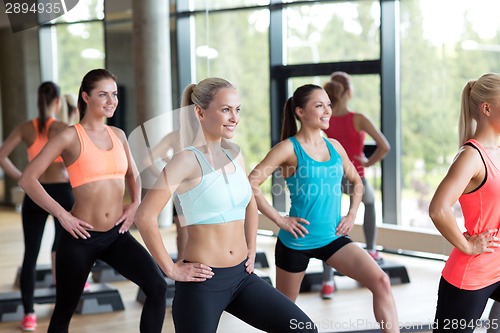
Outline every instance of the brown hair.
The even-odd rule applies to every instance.
[[[293,94],[286,102],[283,109],[282,115],[282,119],[281,140],[284,140],[294,135],[298,132],[297,124],[297,120],[299,120],[296,115],[295,110],[298,107],[303,109],[309,100],[310,96],[313,91],[318,89],[322,90],[323,89],[319,86],[311,84],[307,84],[297,88]]]
[[[60,89],[58,85],[51,81],[47,81],[42,83],[38,88],[37,97],[37,105],[39,113],[38,115],[40,132],[47,136],[47,133],[44,133],[46,121],[47,121],[47,108],[55,99],[60,97]]]
[[[90,71],[83,77],[79,91],[77,106],[80,113],[80,121],[84,116],[86,111],[87,105],[85,101],[83,100],[82,93],[85,92],[88,94],[95,88],[97,82],[106,79],[113,79],[116,83],[116,76],[111,73],[105,69],[95,69]]]

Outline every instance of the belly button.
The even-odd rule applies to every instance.
[[[233,252],[231,249],[229,252],[232,256]]]
[[[109,217],[109,213],[106,213],[105,216],[107,219]]]

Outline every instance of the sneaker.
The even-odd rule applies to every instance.
[[[376,250],[367,250],[368,254],[379,264],[383,263],[384,259],[381,257],[380,253]]]
[[[322,282],[321,295],[322,298],[325,299],[332,299],[335,287],[334,289],[334,281],[332,280],[330,281]]]
[[[87,292],[90,291],[91,285],[88,281],[87,281],[84,286],[83,291],[83,292]]]
[[[37,326],[37,321],[36,314],[32,313],[34,314],[25,314],[23,318],[20,325],[22,330],[25,331],[35,331],[35,330]]]

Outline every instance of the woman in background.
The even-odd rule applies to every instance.
[[[37,105],[39,114],[37,118],[25,122],[16,127],[9,135],[0,148],[0,165],[8,176],[16,180],[20,179],[22,173],[11,161],[8,157],[17,146],[22,143],[27,147],[28,160],[32,161],[41,151],[49,139],[67,127],[66,123],[58,121],[55,118],[61,107],[60,89],[54,82],[43,82],[38,89]],[[37,320],[34,308],[34,293],[36,277],[36,264],[49,212],[34,202],[29,195],[25,195],[22,205],[22,218],[25,252],[20,274],[20,287],[24,311],[24,315],[20,325],[23,331],[34,331],[37,326]],[[38,176],[39,182],[50,197],[67,210],[72,208],[74,200],[66,169],[61,156],[58,155],[48,162],[47,169]],[[56,277],[55,270],[55,253],[62,228],[57,217],[53,214],[55,234],[52,246],[52,267],[54,282]]]

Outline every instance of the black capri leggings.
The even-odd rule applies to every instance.
[[[435,320],[433,324],[433,333],[460,332],[466,333],[473,332],[475,328],[478,324],[487,302],[489,298],[500,301],[500,281],[484,288],[477,290],[466,290],[460,289],[450,284],[441,276],[439,287],[437,306]],[[499,322],[488,323],[498,328]]]
[[[48,329],[48,333],[67,333],[71,317],[77,306],[85,283],[95,261],[99,259],[107,263],[122,275],[136,284],[144,291],[146,297],[142,312],[140,323],[140,332],[145,333],[153,332],[157,333],[161,332],[166,310],[166,300],[167,284],[159,268],[145,248],[128,232],[121,234],[119,232],[120,224],[106,232],[89,231],[91,237],[86,239],[76,239],[64,230],[61,235],[56,253],[56,264],[57,276],[61,276],[56,285],[56,303]]]
[[[245,269],[244,262],[236,266],[227,268],[212,268],[215,276],[203,282],[176,282],[172,312],[176,333],[215,333],[221,316],[224,310],[254,327],[264,331],[281,333],[290,332],[318,332],[315,324],[299,307],[280,292],[255,274],[248,274]]]
[[[49,213],[37,205],[29,196],[25,195],[22,206],[22,223],[23,227],[25,251],[20,276],[20,288],[22,295],[22,300],[25,313],[34,313],[34,302],[33,298],[35,285],[36,271],[36,264],[40,249],[47,218]],[[51,184],[41,184],[47,193],[66,210],[70,211],[74,203],[73,193],[69,183],[55,183]],[[52,246],[52,252],[55,251],[62,229],[58,220],[54,217],[54,224],[55,234]]]

